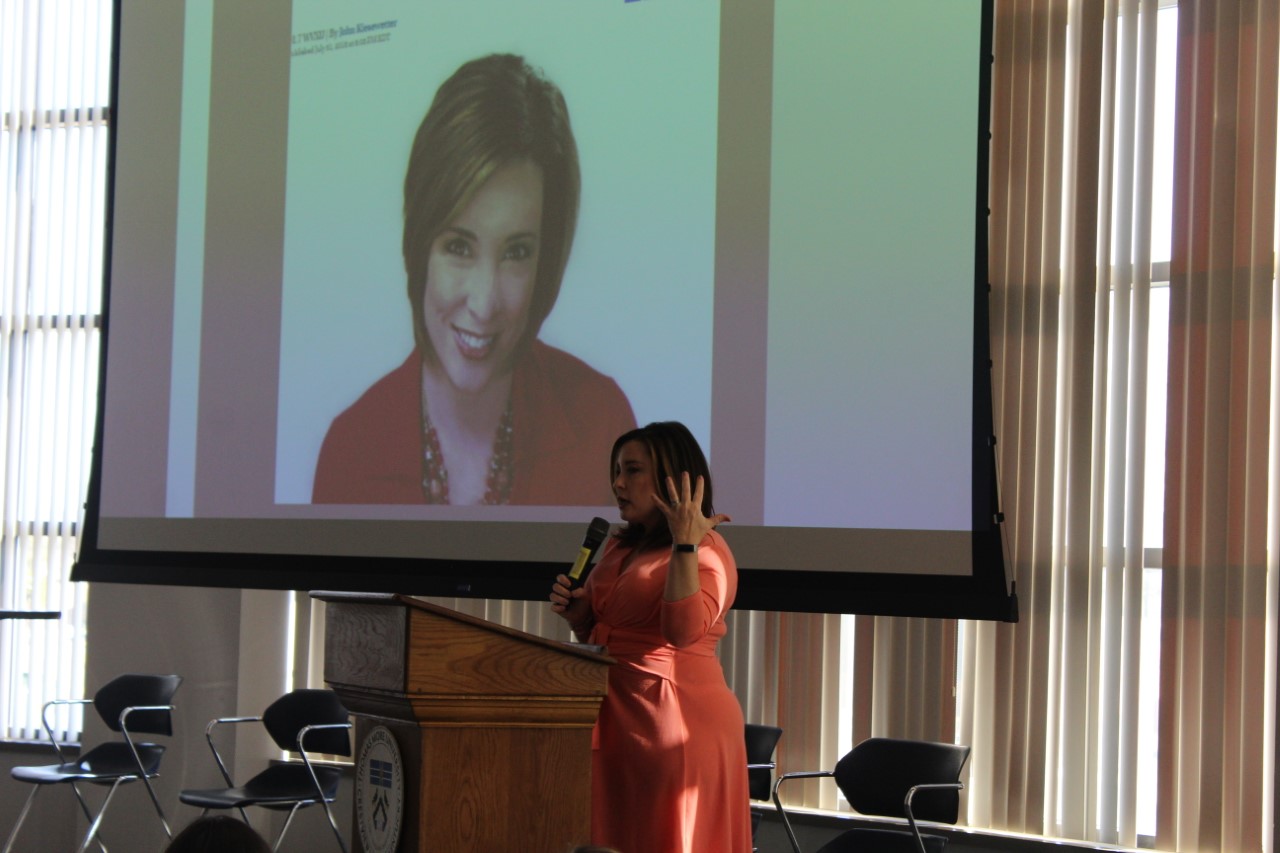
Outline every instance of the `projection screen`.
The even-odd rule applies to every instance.
[[[1016,619],[1016,601],[1005,571],[994,471],[986,303],[987,162],[991,0],[732,0],[473,0],[118,3],[117,7],[107,291],[98,437],[77,579],[542,599],[594,515],[617,522],[609,486],[609,436],[633,422],[683,421],[708,453],[725,532],[741,566],[738,607]],[[542,167],[531,302],[551,293],[543,320],[511,299],[506,326],[431,325],[447,273],[414,277],[410,251],[438,245],[405,225],[411,159],[424,157],[450,182],[472,152],[414,147],[429,108],[463,66],[498,55],[516,57],[563,96],[580,178],[575,219]],[[442,476],[422,462],[431,425],[424,366],[453,362],[470,375],[509,377],[501,504],[430,504],[428,481]],[[488,197],[504,216],[516,210],[494,181],[444,204],[449,228],[482,245],[488,225],[466,230]],[[556,226],[571,221],[559,289],[545,291]],[[523,247],[502,249],[502,265],[518,264]]]

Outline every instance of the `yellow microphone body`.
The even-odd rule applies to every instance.
[[[609,523],[602,518],[596,517],[591,522],[575,560],[567,574],[572,588],[580,585],[590,570],[592,559],[599,548],[609,533]]]
[[[580,548],[577,557],[567,575],[571,580],[576,582],[580,580],[586,567],[591,559],[593,553],[590,548],[584,546]]]

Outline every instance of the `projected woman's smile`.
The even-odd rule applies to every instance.
[[[433,241],[425,286],[422,320],[437,359],[424,370],[424,390],[432,382],[447,382],[460,392],[480,393],[492,383],[509,380],[513,356],[526,328],[535,281],[542,213],[542,179],[540,169],[527,159],[504,166],[483,185],[458,217]]]

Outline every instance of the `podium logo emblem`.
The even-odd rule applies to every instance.
[[[371,730],[362,743],[358,759],[355,794],[358,830],[365,853],[394,853],[398,843],[403,813],[404,776],[399,748],[391,732],[385,726],[377,726]]]

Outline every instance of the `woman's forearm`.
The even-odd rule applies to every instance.
[[[664,600],[669,601],[681,600],[700,591],[698,556],[696,552],[688,552],[672,551],[664,592]]]

